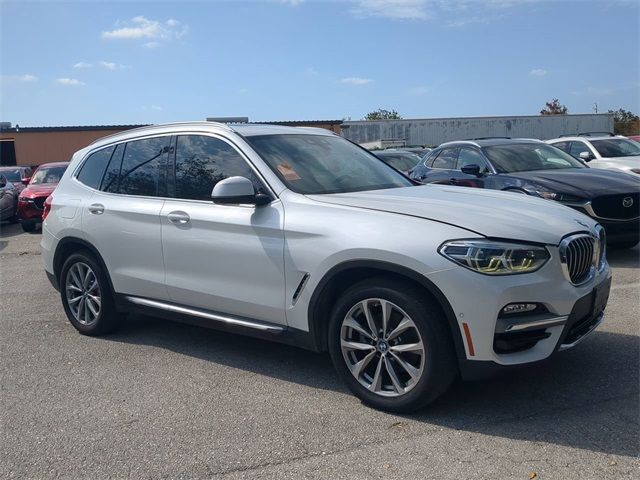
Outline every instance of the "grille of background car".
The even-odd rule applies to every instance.
[[[596,198],[592,201],[592,208],[598,217],[609,219],[630,219],[640,216],[640,193],[634,193],[632,194],[623,194],[609,195]],[[631,202],[631,206],[626,206],[629,202],[629,197]]]

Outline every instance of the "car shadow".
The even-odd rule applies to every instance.
[[[640,337],[609,332],[595,332],[579,346],[557,355],[548,361],[520,368],[494,379],[480,382],[456,382],[446,394],[425,410],[405,417],[409,420],[481,434],[528,441],[537,441],[618,455],[638,456],[640,452],[638,441],[640,362]],[[111,341],[154,346],[218,364],[316,388],[345,393],[349,392],[336,375],[328,355],[310,352],[294,347],[144,316],[131,315],[121,330],[105,338]],[[583,434],[588,424],[589,435]]]

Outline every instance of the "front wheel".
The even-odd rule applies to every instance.
[[[104,334],[111,331],[117,326],[120,316],[115,308],[106,274],[92,254],[87,251],[80,251],[69,256],[62,266],[60,277],[60,293],[65,312],[70,322],[80,333],[91,336]]]
[[[424,407],[445,392],[457,374],[457,366],[451,337],[443,314],[438,304],[420,289],[404,281],[380,277],[358,283],[345,292],[334,308],[329,330],[329,349],[335,367],[352,392],[365,403],[382,410],[397,412],[409,412]]]
[[[22,223],[21,225],[24,232],[32,232],[35,230],[36,226],[34,223]]]

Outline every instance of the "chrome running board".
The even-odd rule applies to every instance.
[[[284,332],[284,327],[272,324],[264,323],[247,319],[215,313],[205,310],[181,306],[174,304],[139,297],[129,296],[124,297],[130,302],[134,304],[153,308],[190,316],[202,318],[227,325],[243,327],[274,334],[278,334]]]

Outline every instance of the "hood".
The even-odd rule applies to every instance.
[[[542,170],[505,174],[510,177],[524,180],[529,183],[545,187],[554,192],[574,195],[581,198],[590,199],[603,194],[622,194],[638,192],[640,188],[640,178],[621,171],[590,168],[570,168],[566,169]]]
[[[588,217],[570,208],[555,202],[514,193],[430,184],[422,186],[337,194],[309,195],[315,201],[400,214],[432,220],[452,225],[489,237],[517,240],[557,245],[563,237],[571,233],[590,229],[597,224]]]
[[[21,196],[26,197],[33,197],[48,196],[54,191],[58,184],[46,183],[44,184],[30,184],[21,192]]]

